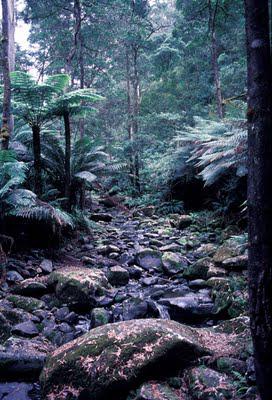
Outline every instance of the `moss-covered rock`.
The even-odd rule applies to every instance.
[[[122,286],[126,285],[129,281],[129,275],[128,271],[124,268],[120,266],[117,265],[110,268],[108,275],[108,279],[110,283],[114,286]]]
[[[193,400],[211,400],[234,399],[233,395],[234,395],[233,385],[229,378],[226,375],[205,367],[197,367],[188,371],[186,375],[186,379],[188,383],[189,387],[189,391],[191,395]]]
[[[94,308],[92,311],[91,315],[91,319],[92,327],[96,328],[96,327],[100,326],[105,325],[110,322],[109,321],[110,317],[109,313],[106,309],[102,308]]]
[[[134,399],[132,400],[180,400],[179,391],[175,390],[168,385],[154,382],[149,382],[151,383],[146,383],[142,385],[140,389],[139,388],[138,393]]]
[[[11,302],[15,307],[20,308],[30,313],[36,310],[37,310],[41,309],[45,307],[45,303],[42,301],[35,298],[22,296],[18,295],[9,295],[8,297],[7,295],[7,300]]]
[[[106,325],[95,329],[80,338],[61,347],[53,353],[47,362],[41,376],[41,382],[45,400],[53,398],[57,400],[87,398],[91,400],[103,399],[120,400],[126,397],[128,391],[144,380],[177,371],[202,355],[207,354],[207,350],[199,343],[197,330],[171,321],[151,319],[144,320],[130,321]]]
[[[161,271],[163,266],[162,261],[162,255],[160,251],[155,250],[147,248],[142,250],[141,250],[137,253],[136,258],[137,264],[146,270],[152,270],[152,269],[156,270]]]
[[[210,267],[213,265],[210,258],[204,258],[197,261],[184,270],[183,277],[190,280],[201,279],[207,279],[207,275]]]
[[[97,269],[92,268],[92,269],[81,267],[65,267],[53,272],[49,277],[49,283],[55,286],[56,294],[57,298],[62,302],[67,304],[70,306],[78,308],[89,308],[95,306],[96,302],[96,297],[104,294],[106,290],[110,288],[108,281],[104,273]]]
[[[177,274],[175,273],[183,272],[185,268],[186,268],[188,264],[188,260],[180,255],[176,253],[170,252],[165,252],[162,257],[163,268],[166,273],[170,275]]]

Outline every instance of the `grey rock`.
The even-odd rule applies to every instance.
[[[53,270],[53,264],[51,260],[45,259],[41,262],[40,266],[41,270],[46,274],[50,274]]]
[[[6,275],[6,278],[8,282],[20,282],[24,280],[24,279],[21,274],[20,274],[16,271],[10,270],[12,271],[8,271]]]
[[[25,337],[33,337],[38,335],[39,333],[39,332],[35,324],[31,321],[27,321],[15,325],[12,329],[12,332],[13,334]]]

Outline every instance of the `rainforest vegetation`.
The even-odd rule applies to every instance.
[[[272,85],[270,1],[260,0],[1,0],[2,31],[1,35],[0,108],[2,119],[0,135],[0,400],[228,400],[272,400],[272,204],[271,189],[272,157]]]

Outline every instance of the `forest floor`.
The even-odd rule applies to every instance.
[[[57,348],[67,349],[72,341],[78,349],[82,343],[76,341],[89,332],[104,334],[104,324],[115,323],[123,329],[122,321],[145,319],[152,333],[154,329],[174,331],[179,325],[165,325],[163,321],[173,320],[181,323],[191,346],[203,347],[198,356],[179,367],[168,376],[156,372],[146,375],[146,381],[138,374],[139,364],[133,376],[137,376],[135,382],[124,375],[117,377],[123,392],[114,399],[149,400],[204,399],[257,399],[247,315],[246,276],[247,255],[246,235],[232,227],[223,230],[208,212],[181,216],[176,214],[165,217],[155,216],[151,208],[133,211],[124,211],[115,208],[109,209],[97,205],[92,217],[96,222],[96,227],[91,234],[80,233],[60,250],[53,253],[43,250],[36,250],[10,255],[7,268],[7,282],[3,284],[0,293],[0,367],[1,373],[0,400],[25,400],[42,398],[38,378],[47,356]],[[68,387],[61,376],[57,385],[49,380],[47,368],[43,382],[47,399],[92,399],[90,393],[83,395],[73,383]],[[103,386],[100,381],[102,399],[113,399],[106,393],[110,384]],[[142,327],[135,325],[135,332],[148,329],[143,322]],[[160,329],[152,324],[152,319],[159,320]],[[154,357],[151,366],[162,362]],[[171,358],[166,350],[164,354],[168,363]],[[54,370],[54,376],[62,373]],[[147,353],[151,349],[145,345]],[[122,357],[121,349],[117,357]],[[192,339],[197,333],[198,339]],[[195,347],[191,352],[196,353]]]

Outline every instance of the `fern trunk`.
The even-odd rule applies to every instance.
[[[249,229],[249,297],[251,320],[251,328],[254,347],[256,377],[262,400],[272,400],[272,387],[271,383],[272,371],[272,298],[271,294],[272,282],[272,207],[271,184],[272,160],[272,74],[271,55],[269,35],[269,9],[267,0],[245,0],[248,62],[248,94],[249,154],[248,199]]]
[[[41,151],[41,146],[40,131],[40,127],[36,125],[32,126],[33,141],[33,145],[34,167],[34,191],[37,195],[38,197],[42,195],[42,172]]]
[[[63,115],[65,130],[65,195],[67,203],[67,210],[70,211],[71,209],[71,130],[69,114],[68,112]]]

